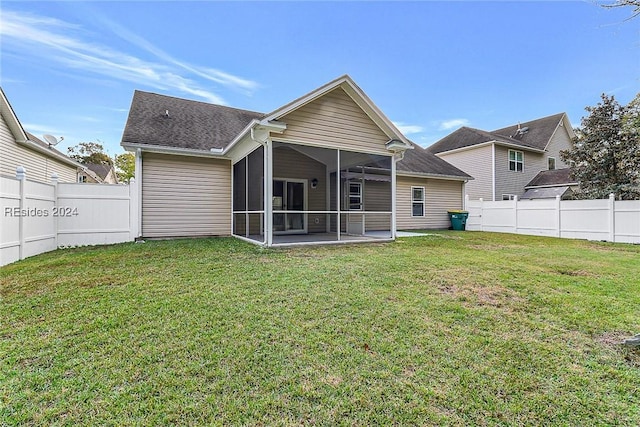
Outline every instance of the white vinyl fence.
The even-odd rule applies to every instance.
[[[135,240],[137,226],[137,197],[135,185],[121,185],[66,183],[58,183],[55,174],[50,184],[26,180],[25,170],[19,167],[15,178],[0,175],[0,266],[60,247],[119,243]]]
[[[473,231],[487,231],[581,239],[640,244],[640,201],[616,201],[613,194],[608,199],[594,200],[560,200],[559,196],[554,199],[496,201],[470,200],[466,197],[466,210],[470,213],[465,229]]]

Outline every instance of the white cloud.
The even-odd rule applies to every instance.
[[[4,10],[0,18],[0,32],[4,47],[11,46],[18,48],[21,53],[47,59],[50,64],[57,64],[115,79],[132,82],[163,90],[175,90],[201,98],[212,103],[225,104],[224,99],[218,94],[201,86],[193,77],[199,77],[229,87],[249,91],[257,88],[257,83],[218,70],[192,66],[184,63],[172,57],[141,38],[111,23],[113,30],[128,41],[154,54],[161,62],[147,61],[101,44],[92,43],[81,38],[82,30],[77,26],[52,18]],[[191,78],[181,75],[186,72]]]
[[[449,130],[460,127],[469,125],[470,121],[467,119],[462,118],[458,118],[454,119],[446,120],[439,123],[439,130]]]
[[[417,125],[412,125],[401,122],[393,122],[393,123],[396,127],[401,132],[405,135],[408,135],[420,133],[424,131],[424,127]]]

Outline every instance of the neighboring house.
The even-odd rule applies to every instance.
[[[467,185],[466,190],[471,199],[498,200],[507,200],[522,196],[525,192],[525,186],[541,171],[565,168],[569,166],[561,161],[560,151],[570,149],[574,134],[566,113],[561,113],[489,132],[464,126],[427,148],[427,150],[474,177],[474,180]]]
[[[267,246],[308,242],[330,242],[395,238],[396,229],[446,228],[449,224],[447,210],[462,208],[465,183],[472,177],[407,140],[353,81],[349,76],[343,76],[267,114],[138,91],[135,92],[121,145],[136,154],[136,184],[141,195],[139,235],[152,238],[222,235],[232,235]]]
[[[93,163],[88,163],[83,165],[87,168],[79,173],[78,182],[95,183],[118,184],[117,176],[113,165]]]
[[[525,187],[525,192],[521,198],[524,199],[531,199],[554,198],[559,195],[562,199],[570,198],[577,189],[579,185],[572,176],[570,167],[561,169],[549,170],[539,172]]]
[[[38,138],[24,130],[8,100],[3,90],[0,87],[0,174],[8,176],[15,177],[17,167],[22,166],[26,170],[27,179],[42,182],[51,182],[52,173],[57,174],[59,182],[76,182],[78,170],[82,167],[81,165]]]

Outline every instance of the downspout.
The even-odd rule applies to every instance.
[[[271,195],[272,191],[272,181],[267,177],[269,176],[268,172],[272,167],[270,155],[271,155],[270,151],[269,138],[263,141],[256,138],[255,129],[252,125],[250,129],[250,136],[251,140],[263,146],[263,190],[264,198],[263,202],[264,220],[264,239],[263,244],[269,247],[272,243],[272,199]]]
[[[496,173],[495,154],[495,143],[492,143],[492,201],[496,201]]]
[[[391,237],[395,240],[397,236],[397,219],[396,215],[397,205],[397,162],[401,161],[404,157],[405,151],[398,152],[400,153],[395,153],[392,157],[391,183],[392,191],[392,204],[391,227]]]
[[[140,148],[137,148],[135,155],[135,172],[134,172],[137,189],[137,204],[138,202],[137,211],[138,212],[137,219],[137,229],[136,238],[140,238],[142,235],[142,206],[143,202],[142,195],[142,152]]]

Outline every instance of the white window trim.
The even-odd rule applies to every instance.
[[[347,201],[347,206],[349,211],[364,211],[363,184],[361,181],[347,181],[348,192]],[[356,197],[360,200],[358,209],[351,209],[351,197]],[[359,194],[355,195],[352,195],[351,190],[351,185],[357,185],[359,188]]]
[[[525,166],[525,161],[524,152],[519,150],[508,149],[508,170],[511,172],[524,172]],[[520,162],[517,159],[517,153],[521,153],[522,155],[522,161]],[[522,163],[522,170],[518,171],[517,166],[518,163]],[[514,162],[515,167],[513,170],[510,168],[511,162]],[[515,160],[511,160],[511,152],[515,152],[514,159]]]
[[[557,167],[557,162],[555,157],[551,156],[550,155],[547,159],[547,162],[548,170],[555,170]],[[554,168],[552,169],[548,166],[550,166],[549,162],[551,161],[549,160],[553,160],[554,166]]]
[[[412,186],[411,189],[411,196],[410,194],[411,202],[411,217],[417,218],[420,217],[425,217],[426,213],[426,209],[425,204],[426,194],[425,187],[423,186]],[[422,215],[414,215],[414,204],[418,204],[416,203],[422,204]],[[421,200],[414,200],[414,190],[417,189],[421,189],[422,195],[422,196]]]
[[[515,194],[502,194],[502,199],[503,201],[510,200],[514,200],[516,196]]]

